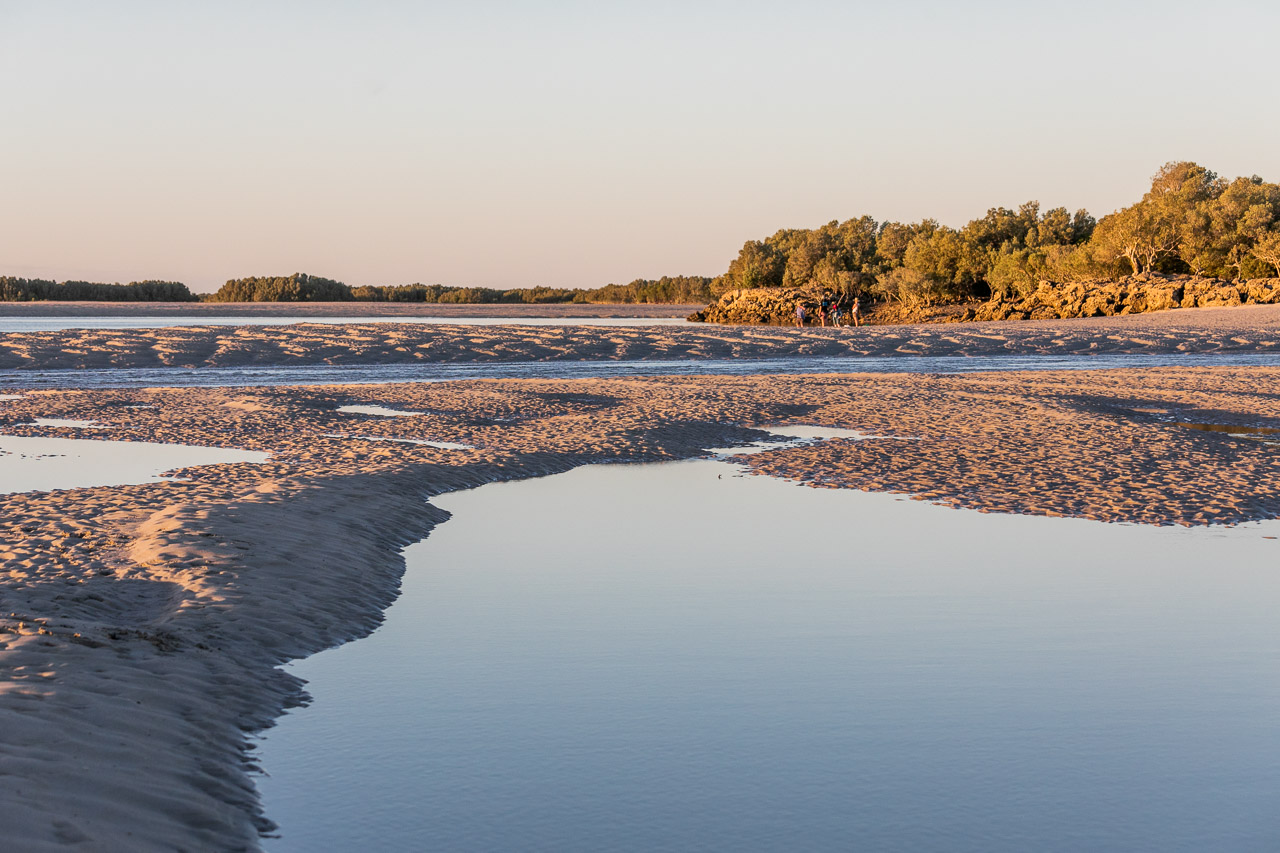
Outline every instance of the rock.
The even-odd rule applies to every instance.
[[[1260,304],[1280,302],[1280,279],[1248,281],[1238,285],[1220,280],[1185,275],[1163,276],[1151,274],[1112,281],[1067,282],[1060,285],[1044,282],[1024,298],[1007,301],[995,300],[979,307],[975,313],[979,320],[997,320],[1021,316],[1039,319],[1106,316],[1142,313],[1180,308],[1239,305],[1246,301]]]
[[[1248,304],[1270,304],[1280,301],[1280,279],[1259,279],[1244,282],[1241,286],[1242,297]]]
[[[1183,287],[1176,285],[1172,286],[1153,286],[1146,291],[1143,311],[1159,311],[1168,310],[1178,307],[1183,297]]]
[[[1026,296],[1010,299],[996,299],[976,305],[911,306],[898,303],[869,306],[864,303],[864,321],[880,324],[900,324],[933,322],[1000,321],[1012,319],[1050,319],[1122,315],[1187,308],[1280,303],[1280,278],[1235,282],[1185,275],[1164,276],[1151,274],[1116,280],[1073,281],[1060,284],[1042,281]],[[811,324],[816,324],[817,308],[822,292],[811,288],[761,288],[726,292],[716,303],[690,316],[690,320],[731,324],[795,325],[795,303],[805,303]]]
[[[689,316],[689,320],[725,324],[770,325],[794,325],[796,321],[796,306],[798,302],[804,304],[810,316],[816,318],[822,293],[796,288],[756,288],[732,290],[724,293],[717,302]]]
[[[1209,290],[1205,295],[1201,296],[1198,303],[1200,307],[1228,307],[1242,304],[1240,292],[1236,285],[1226,284]]]

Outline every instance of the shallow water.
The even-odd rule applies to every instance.
[[[383,417],[409,417],[422,414],[422,412],[402,410],[376,405],[352,405],[339,406],[335,411],[351,414],[362,414]]]
[[[110,426],[101,424],[97,421],[93,420],[58,418],[51,418],[35,417],[31,422],[39,426],[71,428],[90,428],[97,427],[110,428]]]
[[[387,442],[426,446],[447,450],[474,450],[476,446],[455,442],[437,440],[405,438],[338,433],[328,433],[323,436],[329,438],[351,439],[364,441]]]
[[[309,681],[315,704],[288,714],[261,744],[265,809],[282,827],[268,851],[766,851],[789,850],[930,851],[1269,851],[1280,847],[1280,635],[1274,619],[1280,597],[1278,523],[1186,530],[957,511],[879,494],[805,488],[763,477],[742,477],[730,462],[704,460],[661,465],[589,467],[551,478],[487,486],[434,500],[455,515],[409,550],[404,593],[374,636],[315,656],[290,668]]]
[[[609,326],[613,327],[687,325],[689,321],[682,317],[478,317],[378,316],[209,316],[190,314],[182,316],[50,317],[0,317],[0,334],[52,331],[75,329],[140,329],[209,326],[273,326],[312,323],[333,325],[341,324],[396,323],[438,325],[470,325]]]
[[[1259,441],[1266,444],[1275,444],[1280,443],[1280,429],[1274,428],[1204,423],[1181,423],[1180,426],[1194,430],[1224,434],[1237,438],[1241,438]]]
[[[200,465],[263,461],[270,455],[262,452],[167,444],[0,435],[0,494],[136,484],[161,481],[165,472],[180,468]]]
[[[233,387],[329,384],[375,384],[405,382],[431,382],[496,378],[596,378],[674,375],[733,375],[883,372],[935,373],[939,374],[1015,370],[1085,370],[1179,366],[1280,366],[1280,353],[1174,354],[1115,354],[1059,356],[837,357],[804,356],[761,359],[716,359],[435,363],[380,365],[304,365],[281,367],[129,368],[46,370],[0,370],[0,388],[58,388]]]
[[[769,439],[732,447],[707,449],[707,453],[717,458],[726,459],[730,457],[752,455],[782,448],[808,445],[832,439],[841,439],[862,440],[881,437],[856,430],[813,425],[798,424],[770,427],[765,430],[774,436]]]

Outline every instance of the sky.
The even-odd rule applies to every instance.
[[[1273,2],[804,2],[322,2],[77,2],[0,0],[0,275],[101,281],[176,280],[209,292],[231,277],[309,272],[358,285],[420,282],[493,287],[590,287],[670,274],[719,274],[747,239],[867,214],[881,221],[933,218],[956,227],[994,207],[1030,200],[1104,215],[1139,198],[1160,164],[1191,159],[1227,177],[1256,174],[1280,181],[1280,110],[1276,109],[1275,33],[1280,32],[1280,5]]]

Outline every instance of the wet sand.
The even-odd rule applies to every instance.
[[[0,403],[0,433],[192,444],[272,452],[267,462],[182,469],[183,482],[0,496],[0,834],[11,849],[252,850],[269,823],[258,809],[247,737],[305,696],[278,664],[369,633],[396,594],[404,566],[398,551],[444,519],[425,499],[495,480],[540,476],[589,463],[669,460],[763,437],[752,426],[813,423],[887,437],[832,441],[745,456],[751,470],[813,485],[890,491],[964,508],[1156,524],[1211,524],[1280,517],[1280,462],[1275,447],[1251,439],[1188,429],[1181,422],[1280,427],[1280,368],[1227,367],[938,376],[902,374],[582,380],[510,380],[408,385],[37,392]],[[1246,338],[1254,347],[1276,338],[1280,311],[1195,311],[1201,326],[1187,331],[1158,316],[1046,324],[1027,340],[1078,340],[1059,327],[1082,325],[1090,339],[1162,339],[1165,345]],[[338,411],[344,405],[383,406],[422,414],[399,418]],[[36,426],[33,418],[92,420],[103,426],[78,429]],[[818,329],[772,338],[780,349],[827,336]],[[109,332],[86,337],[85,352],[111,351]],[[473,449],[451,450],[384,439],[452,442]],[[466,351],[476,330],[453,331],[455,349]],[[1001,332],[1039,324],[1000,324]]]
[[[152,329],[68,330],[0,335],[0,370],[129,367],[163,367],[390,364],[578,360],[763,358],[801,356],[898,356],[1081,355],[1109,353],[1268,353],[1280,351],[1280,305],[1211,309],[1191,309],[1121,317],[1068,320],[847,328],[726,327],[701,325],[645,327],[412,325],[391,323],[346,325],[306,324],[283,326],[179,327]]]

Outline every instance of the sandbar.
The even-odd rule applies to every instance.
[[[0,335],[0,371],[123,368],[456,363],[607,360],[651,360],[655,361],[812,356],[847,357],[1048,355],[1061,356],[1127,353],[1280,353],[1280,304],[1231,308],[1203,308],[1118,317],[1066,320],[830,328],[794,328],[708,325],[620,327],[501,325],[320,324],[44,331]]]

